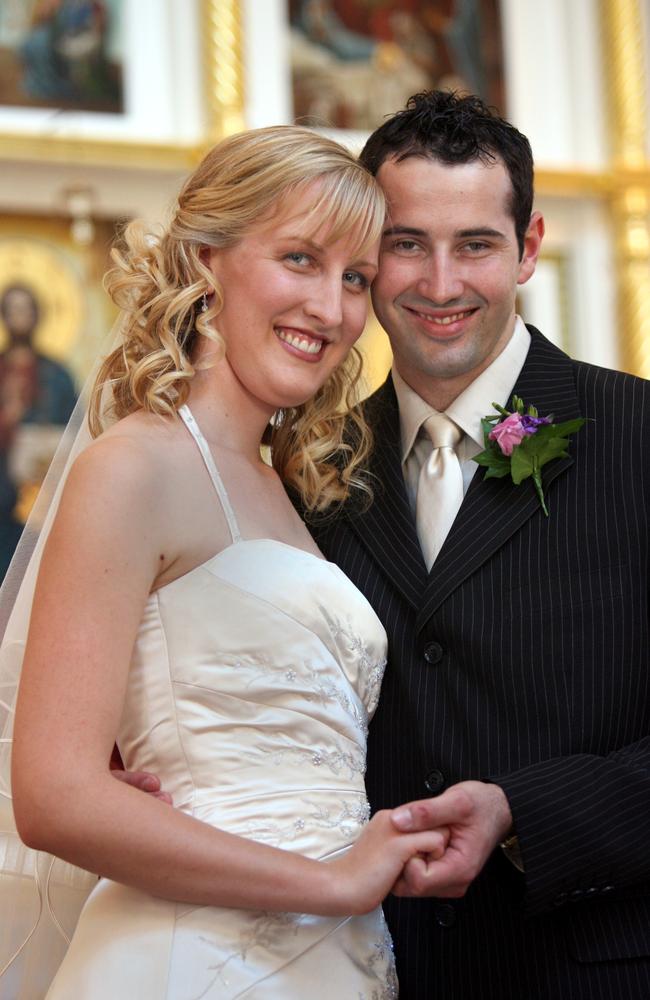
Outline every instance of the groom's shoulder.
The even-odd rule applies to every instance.
[[[635,421],[640,421],[650,432],[650,380],[620,370],[599,366],[588,362],[573,360],[576,390],[586,411],[594,410],[607,417],[610,422],[618,422],[622,419],[629,419],[633,416]]]
[[[615,422],[635,411],[638,419],[650,422],[650,381],[627,372],[571,357],[549,341],[537,330],[529,325],[534,350],[531,350],[532,363],[539,365],[550,374],[562,370],[562,374],[570,374],[583,416],[606,415],[610,422]]]

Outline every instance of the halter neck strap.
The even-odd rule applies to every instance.
[[[185,404],[180,407],[178,411],[187,428],[197,445],[222,507],[227,521],[233,543],[241,541],[241,535],[235,515],[222,479],[218,471],[208,444],[188,406]]]

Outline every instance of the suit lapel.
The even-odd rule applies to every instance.
[[[401,449],[398,408],[391,376],[366,403],[365,416],[372,428],[375,441],[369,467],[372,474],[373,502],[367,511],[350,517],[349,523],[362,540],[384,573],[396,586],[414,608],[419,608],[427,578],[427,573],[417,537],[414,519],[407,496],[401,466]]]
[[[516,487],[510,479],[485,479],[484,469],[479,468],[473,479],[462,505],[429,576],[418,616],[418,628],[422,627],[444,600],[517,532],[532,516],[543,517],[533,485],[529,480]],[[552,413],[558,422],[581,416],[576,394],[571,359],[547,340],[531,326],[531,346],[524,367],[513,390],[527,405],[533,403],[543,415]],[[551,484],[574,463],[570,456],[550,463],[543,469],[542,478],[550,517],[553,517],[553,493]],[[503,403],[509,406],[510,399]]]

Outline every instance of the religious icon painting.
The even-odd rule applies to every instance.
[[[388,115],[400,109],[410,95],[426,89],[437,88],[476,93],[492,105],[504,111],[503,58],[498,0],[348,0],[289,0],[294,114],[296,120],[317,126],[360,131],[372,130]]]
[[[83,383],[102,342],[115,319],[115,310],[102,289],[101,278],[108,264],[108,247],[114,234],[115,222],[94,219],[92,241],[79,244],[68,218],[4,215],[0,225],[0,582],[5,573],[16,544]]]
[[[123,0],[2,0],[0,7],[0,105],[120,114],[124,112],[123,55]]]

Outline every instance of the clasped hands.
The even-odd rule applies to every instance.
[[[415,801],[388,811],[395,829],[402,833],[413,833],[437,829],[442,833],[445,847],[441,856],[415,855],[407,862],[391,890],[395,895],[405,897],[423,897],[458,898],[464,895],[497,845],[510,834],[512,826],[512,817],[505,793],[498,785],[475,781],[464,781],[452,786],[437,797]],[[113,769],[115,777],[170,804],[172,800],[168,793],[161,790],[159,780],[153,775],[142,772],[129,772]]]
[[[512,827],[512,816],[505,793],[499,786],[478,781],[465,781],[452,786],[437,797],[408,803],[392,811],[392,822],[402,832],[412,832],[434,827],[446,830],[448,837],[444,854],[435,860],[416,855],[406,864],[392,891],[395,895],[407,897],[423,897],[458,898],[464,896],[472,882],[480,872],[496,846],[508,836]]]

